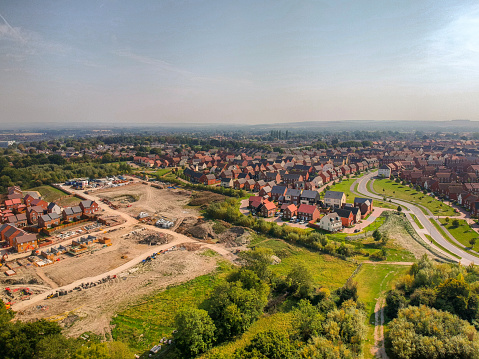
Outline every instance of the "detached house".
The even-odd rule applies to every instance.
[[[286,220],[288,220],[297,215],[298,211],[298,209],[296,205],[295,204],[291,204],[287,205],[285,204],[286,208],[284,208],[283,213],[283,218]]]
[[[320,220],[319,225],[320,228],[329,232],[336,232],[341,230],[342,228],[342,221],[340,217],[335,213],[334,212],[327,215],[326,215]]]
[[[285,200],[285,202],[292,203],[296,204],[297,206],[300,202],[301,190],[297,189],[288,189],[285,194],[284,196]]]
[[[94,201],[90,200],[85,200],[80,202],[80,207],[84,215],[85,214],[92,214],[96,213],[99,209],[99,208],[98,204]]]
[[[320,200],[320,195],[318,191],[312,190],[305,190],[301,193],[300,198],[300,202],[303,204],[309,204],[313,205],[317,204]]]
[[[271,190],[271,196],[272,200],[277,201],[279,201],[280,197],[284,197],[285,194],[287,190],[287,187],[285,186],[273,186]]]
[[[373,209],[373,199],[356,197],[354,200],[354,207],[356,207],[360,209],[361,215],[362,218],[366,217]]]

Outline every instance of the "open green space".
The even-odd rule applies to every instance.
[[[430,210],[434,215],[441,216],[456,216],[457,214],[453,208],[432,197],[409,187],[388,179],[376,179],[373,185],[374,191],[380,195],[391,197],[406,201],[423,206]]]
[[[159,169],[155,172],[159,177],[164,176],[171,172],[173,170],[170,168],[165,168],[161,169]]]
[[[363,264],[361,268],[354,279],[358,284],[358,297],[360,302],[364,303],[367,315],[368,325],[368,334],[364,344],[363,352],[368,358],[369,356],[371,347],[374,346],[374,311],[377,299],[380,297],[381,293],[385,292],[393,288],[394,283],[397,278],[408,273],[410,266],[382,264]]]
[[[69,195],[67,193],[51,186],[47,185],[43,185],[41,186],[35,187],[28,190],[29,191],[36,191],[40,193],[42,197],[42,199],[48,202],[54,202],[58,200],[58,199],[67,195]]]
[[[415,215],[411,213],[412,214],[410,214],[414,221],[418,227],[420,229],[424,229],[424,227],[420,222],[416,216],[417,215]]]
[[[230,270],[230,266],[220,261],[220,266],[216,272],[211,274],[201,276],[183,284],[169,288],[155,295],[147,297],[142,300],[136,305],[132,305],[127,309],[117,314],[112,320],[111,324],[115,326],[112,332],[113,339],[123,342],[136,351],[144,351],[149,349],[154,345],[158,343],[158,339],[164,337],[171,338],[174,327],[174,317],[179,310],[200,305],[210,294],[215,286],[219,284]]]
[[[479,257],[479,255],[476,254],[472,252],[468,249],[470,246],[470,244],[466,245],[465,243],[466,248],[460,248],[457,243],[456,243],[448,236],[444,230],[434,219],[430,218],[430,221],[440,233],[448,242],[457,247],[477,257]],[[457,238],[453,236],[453,237],[461,243],[458,238]]]
[[[282,240],[268,239],[256,245],[258,247],[264,247],[271,248],[281,260],[279,264],[272,266],[271,270],[275,273],[280,276],[286,277],[289,272],[295,265],[300,264],[307,268],[313,274],[313,278],[317,286],[326,287],[332,291],[342,286],[357,267],[355,264],[329,255],[310,251],[306,249],[290,245]]]
[[[426,234],[425,233],[425,237],[432,243],[437,247],[441,249],[443,251],[447,253],[456,258],[460,259],[461,257],[455,254],[444,247],[434,240],[430,235]]]
[[[354,198],[359,196],[350,191],[351,185],[355,182],[357,178],[355,177],[356,178],[344,179],[342,181],[331,186],[329,190],[334,191],[342,192],[346,193],[347,203],[354,203]]]
[[[457,227],[452,224],[453,220],[449,220],[448,223],[445,218],[440,218],[439,221],[449,232],[456,240],[468,248],[478,251],[479,249],[479,234],[473,230],[470,226],[466,221],[461,219],[457,220],[459,224]],[[470,239],[476,239],[476,244],[472,247],[470,243]]]

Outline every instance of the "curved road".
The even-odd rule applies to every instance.
[[[470,263],[479,264],[479,258],[476,257],[466,252],[455,246],[445,239],[437,230],[422,211],[420,208],[413,204],[396,199],[391,199],[393,203],[409,208],[411,212],[415,215],[424,228],[423,230],[420,230],[412,220],[411,223],[418,234],[424,241],[446,256],[456,261],[458,260],[437,247],[426,238],[423,234],[428,234],[439,244],[451,252],[461,257],[460,263],[464,265],[469,265]],[[375,199],[382,199],[382,197],[372,193],[367,188],[367,184],[372,178],[376,176],[377,172],[375,172],[357,179],[358,187],[357,191],[363,195]]]

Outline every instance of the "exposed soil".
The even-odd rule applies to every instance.
[[[68,295],[42,301],[36,305],[18,313],[17,318],[25,321],[34,319],[47,318],[56,321],[65,328],[65,334],[75,337],[87,331],[99,334],[109,333],[111,329],[110,322],[113,315],[127,307],[136,304],[145,296],[166,288],[169,285],[175,285],[192,279],[200,275],[206,274],[214,270],[216,263],[214,258],[200,255],[195,251],[199,246],[185,244],[177,247],[188,247],[186,251],[177,250],[160,256],[156,259],[145,264],[140,264],[124,272],[115,279],[104,284],[78,292],[74,292]]]
[[[226,197],[223,195],[212,192],[205,191],[201,191],[199,192],[195,192],[192,196],[191,201],[190,199],[189,204],[192,206],[199,206],[203,207],[208,205],[212,203],[215,203],[224,201]]]

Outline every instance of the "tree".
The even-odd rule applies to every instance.
[[[469,242],[471,245],[471,247],[474,247],[477,241],[477,238],[473,237],[474,238],[471,238]]]
[[[213,344],[215,340],[215,333],[216,327],[206,311],[201,309],[190,308],[179,312],[175,318],[175,324],[177,331],[175,334],[175,338],[176,346],[185,357],[193,357],[208,350]]]
[[[408,307],[399,310],[398,317],[391,321],[388,325],[389,329],[386,333],[386,344],[393,356],[399,358],[453,358],[474,359],[478,359],[479,339],[475,328],[467,322],[448,312],[445,312],[424,306],[418,307]]]
[[[458,219],[454,219],[451,224],[452,224],[453,227],[458,227],[459,225],[459,221]]]
[[[307,299],[302,299],[299,303],[297,308],[293,311],[294,325],[297,330],[299,334],[300,339],[306,342],[308,340],[312,337],[320,335],[322,331],[322,323],[324,320],[323,316],[316,307],[314,307]]]
[[[345,302],[345,301],[352,300],[355,302],[358,300],[357,286],[357,282],[356,282],[352,280],[348,280],[345,285],[341,288],[338,289],[337,292],[339,296],[339,305]]]
[[[376,229],[373,233],[373,237],[374,241],[379,242],[382,238],[382,236],[380,232]]]
[[[402,212],[402,207],[400,206],[397,207],[397,212],[400,213]]]
[[[301,298],[307,298],[311,296],[314,290],[314,281],[311,273],[305,266],[301,265],[296,265],[289,273],[287,276],[286,281],[289,285],[294,295]]]
[[[243,350],[238,350],[235,354],[235,358],[242,359],[255,359],[259,358],[270,359],[284,359],[293,358],[293,349],[288,336],[286,333],[271,329],[270,330],[256,334],[252,339],[250,344],[246,346]]]
[[[240,257],[246,262],[246,268],[250,269],[256,273],[260,279],[265,280],[270,276],[270,271],[269,267],[272,262],[272,256],[274,253],[271,249],[267,248],[256,248],[249,251],[244,251],[240,253]]]
[[[394,318],[396,317],[399,310],[407,306],[407,300],[404,295],[404,292],[401,291],[396,289],[388,292],[386,296],[386,313],[390,318]]]

